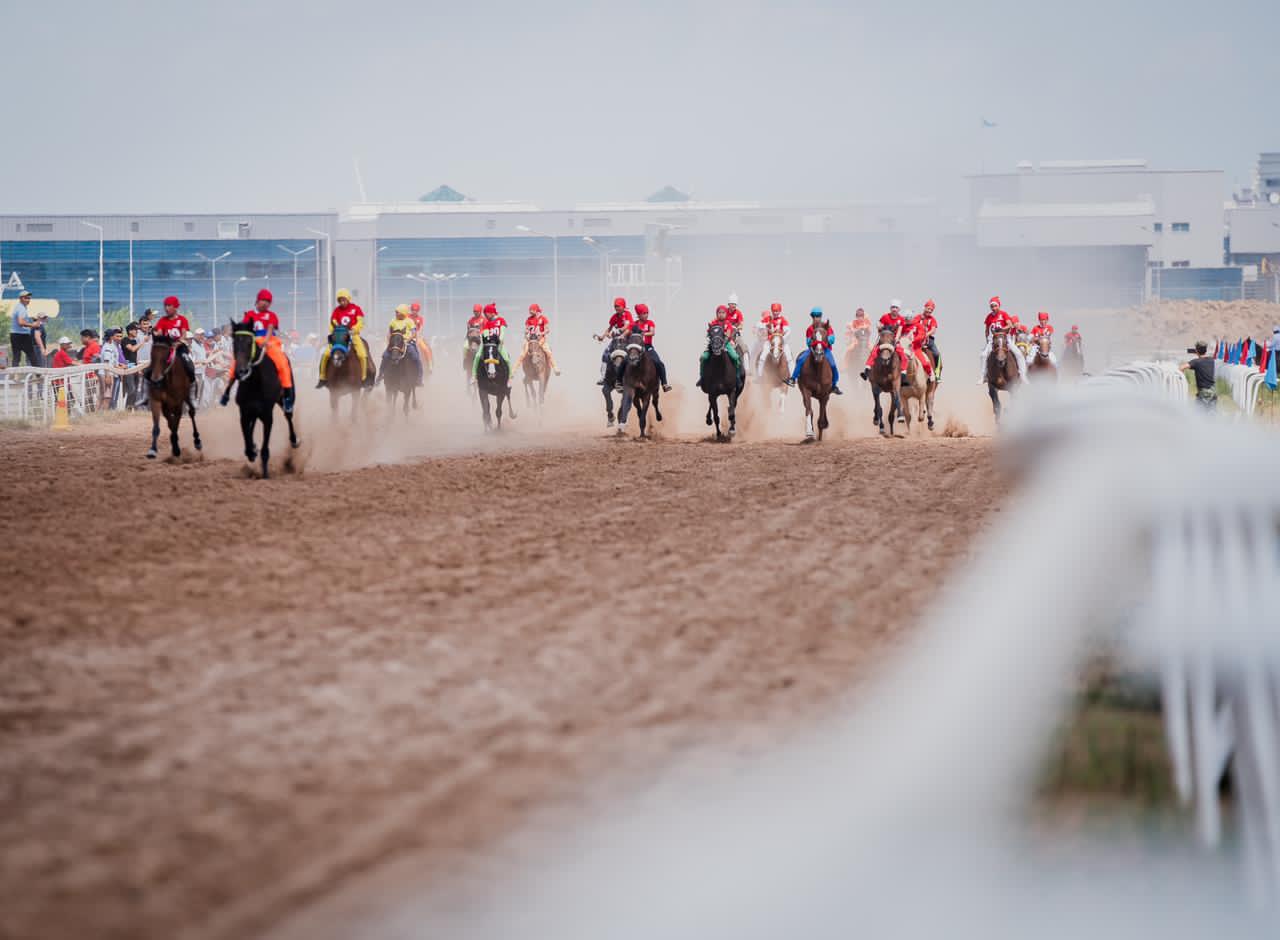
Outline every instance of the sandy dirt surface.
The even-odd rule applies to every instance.
[[[136,418],[66,432],[0,430],[0,574],[6,587],[0,634],[0,937],[226,938],[260,936],[391,863],[412,857],[419,877],[496,866],[494,847],[541,808],[576,805],[604,772],[642,775],[700,747],[759,747],[837,701],[903,635],[941,575],[970,548],[992,489],[991,441],[982,438],[894,440],[849,436],[867,404],[836,409],[840,438],[806,448],[793,439],[710,444],[696,431],[645,444],[604,438],[597,417],[588,432],[544,429],[482,440],[469,413],[463,438],[371,421],[357,430],[306,425],[296,471],[266,482],[245,477],[230,414],[207,419],[204,458],[144,462],[145,428]],[[668,429],[698,428],[697,402],[680,410],[675,395]],[[326,918],[333,936],[369,935],[350,923]]]

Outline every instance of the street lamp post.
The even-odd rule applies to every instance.
[[[591,236],[583,236],[582,240],[596,249],[600,255],[601,265],[601,299],[602,305],[607,305],[608,299],[608,289],[607,276],[609,255],[618,249],[607,249]]]
[[[233,314],[240,313],[240,308],[238,300],[238,286],[248,280],[247,276],[242,276],[233,283],[233,305],[234,307]],[[218,325],[216,318],[215,317],[214,323],[215,329]]]
[[[103,331],[104,305],[104,230],[102,226],[85,220],[80,220],[82,224],[97,230],[99,237],[98,270],[98,304],[99,308],[98,315],[98,333],[100,337]],[[83,303],[82,305],[82,316],[83,314]]]
[[[454,316],[454,304],[453,281],[457,279],[469,277],[469,273],[449,273],[446,277],[449,293],[448,320],[448,329],[452,331]]]
[[[325,255],[326,289],[330,304],[334,302],[333,274],[332,269],[331,237],[329,232],[308,228],[307,231],[313,234],[323,237],[325,241]]]
[[[378,255],[391,246],[381,246],[376,248],[371,257],[371,291],[372,299],[371,312],[376,313],[378,308]]]
[[[525,225],[516,225],[516,230],[540,237],[549,238],[553,245],[553,307],[555,315],[559,315],[558,292],[558,237],[550,234],[533,229]]]
[[[218,322],[217,305],[216,276],[216,263],[231,255],[231,251],[225,251],[212,259],[199,252],[193,254],[210,264],[211,268],[212,298],[212,319],[215,324]]]
[[[310,245],[298,251],[294,251],[283,245],[279,244],[276,246],[292,256],[293,266],[292,329],[297,331],[297,308],[298,286],[298,257],[303,254],[314,249],[315,245]]]
[[[96,279],[92,276],[87,276],[80,286],[81,318],[83,319],[84,302],[84,290],[87,285]]]
[[[431,282],[431,278],[423,272],[418,274],[406,274],[405,278],[421,283],[422,287],[422,305],[425,311],[427,304],[427,285]]]

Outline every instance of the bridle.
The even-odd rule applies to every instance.
[[[248,367],[243,376],[240,375],[239,369],[237,366],[237,376],[241,378],[247,377],[249,373],[260,364],[265,356],[265,343],[260,347],[256,341],[256,334],[251,330],[235,330],[232,336],[246,336],[250,338],[252,342],[252,351],[248,363]]]

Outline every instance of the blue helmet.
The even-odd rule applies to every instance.
[[[810,314],[811,317],[816,317],[820,318],[824,315],[821,307],[816,307],[816,306],[811,309]]]

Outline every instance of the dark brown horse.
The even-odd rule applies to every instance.
[[[150,448],[146,455],[148,459],[156,459],[160,420],[162,413],[169,427],[172,457],[180,458],[178,430],[184,408],[188,410],[193,432],[193,445],[198,452],[203,448],[195,419],[196,409],[190,398],[192,381],[179,357],[179,344],[158,338],[153,341],[147,379],[150,386],[150,405],[153,422]]]
[[[717,442],[731,439],[736,433],[736,407],[741,390],[736,366],[726,350],[728,339],[722,326],[711,326],[708,332],[709,352],[700,369],[700,386],[708,396],[707,426],[714,425]],[[728,424],[727,433],[721,431],[719,399],[722,395],[728,399]]]
[[[1008,334],[1003,331],[995,331],[992,335],[992,348],[987,357],[986,370],[986,380],[996,422],[999,423],[1002,411],[1002,405],[998,393],[1004,391],[1011,394],[1021,381],[1018,365],[1010,347]]]
[[[873,422],[884,436],[893,436],[894,427],[902,407],[901,398],[901,371],[899,366],[895,334],[892,329],[880,330],[875,358],[869,371],[869,379],[874,401]],[[890,395],[890,404],[887,430],[880,397],[886,393]]]
[[[345,394],[352,397],[351,417],[355,422],[365,387],[375,379],[375,367],[372,357],[368,356],[369,368],[369,377],[362,380],[360,360],[353,344],[364,341],[359,337],[352,335],[347,327],[338,326],[333,329],[331,341],[331,352],[326,374],[331,406],[331,416],[337,419],[340,400]]]
[[[238,383],[236,402],[238,407],[246,460],[251,463],[260,458],[262,478],[269,479],[270,442],[275,408],[282,403],[283,392],[275,365],[262,346],[257,344],[253,331],[245,324],[237,324],[232,320],[232,332],[234,372],[232,383]],[[285,415],[291,448],[297,448],[299,444],[291,413],[286,411]],[[254,443],[254,430],[259,422],[262,426],[262,441],[260,449]]]
[[[1053,382],[1058,381],[1058,367],[1053,363],[1051,340],[1050,335],[1041,335],[1034,340],[1031,347],[1032,352],[1027,364],[1027,371],[1028,381],[1042,380]]]
[[[502,356],[498,334],[494,331],[484,335],[478,355],[479,361],[476,371],[476,390],[480,401],[485,431],[490,430],[492,425],[490,406],[490,396],[496,401],[496,425],[500,432],[502,425],[504,400],[511,418],[516,419],[509,381],[509,366]]]
[[[545,395],[551,373],[550,363],[540,337],[537,333],[530,331],[526,333],[523,360],[521,364],[523,384],[527,405],[540,409],[545,403]]]
[[[624,435],[630,411],[634,403],[637,415],[641,440],[647,437],[647,416],[651,404],[657,421],[663,420],[659,405],[661,386],[656,362],[649,353],[642,334],[634,333],[628,339],[626,350],[626,364],[623,381],[623,396],[618,415],[618,436]]]
[[[817,440],[821,442],[825,430],[829,425],[827,414],[827,403],[832,392],[833,382],[832,370],[822,346],[827,341],[827,333],[819,326],[814,332],[809,351],[800,372],[798,383],[805,411],[805,441],[814,441],[815,427],[812,406],[814,398],[818,401]]]
[[[401,396],[403,400],[403,414],[406,419],[409,415],[410,406],[418,407],[416,396],[417,381],[416,368],[409,354],[409,348],[403,333],[393,332],[389,338],[386,357],[382,371],[382,381],[385,387],[388,405],[393,413],[395,409],[397,396]]]

